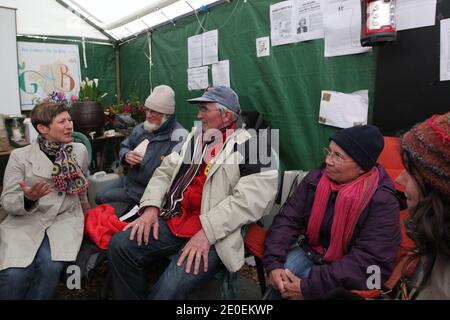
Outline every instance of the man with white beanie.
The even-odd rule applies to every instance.
[[[172,88],[166,85],[159,85],[153,89],[153,91],[148,97],[145,102],[146,119],[144,123],[138,124],[133,130],[129,137],[122,142],[119,154],[120,163],[128,168],[127,175],[113,185],[109,185],[107,189],[98,193],[95,200],[97,204],[118,202],[126,204],[126,209],[138,204],[143,193],[154,171],[161,163],[165,156],[171,153],[173,148],[179,141],[172,141],[171,137],[174,130],[183,128],[176,120],[174,113],[175,109],[175,94]]]

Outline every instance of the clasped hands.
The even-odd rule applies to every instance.
[[[279,291],[281,295],[284,299],[297,300],[303,300],[304,298],[301,289],[300,285],[301,283],[301,279],[295,275],[288,269],[277,268],[272,270],[269,275],[269,280],[271,284],[275,289]]]

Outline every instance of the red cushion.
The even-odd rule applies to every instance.
[[[261,259],[264,254],[264,243],[266,236],[267,232],[264,228],[257,224],[253,222],[249,227],[245,236],[244,239],[245,246],[249,253]]]
[[[385,136],[384,138],[385,144],[384,148],[377,161],[380,164],[385,168],[388,174],[395,183],[396,189],[403,192],[405,187],[399,184],[395,180],[404,169],[400,153],[400,142],[399,138],[393,137],[389,137]]]

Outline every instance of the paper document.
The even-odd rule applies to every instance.
[[[212,65],[212,76],[213,86],[225,86],[230,87],[230,83],[229,64],[229,60],[224,60]]]
[[[204,67],[200,67],[187,69],[188,79],[188,88],[189,90],[193,90],[206,89],[207,88],[209,84],[208,77],[208,68],[209,67],[205,66]]]
[[[322,4],[324,0],[292,0],[288,1],[283,1],[270,6],[270,15],[271,29],[272,45],[274,46],[321,38],[323,38],[323,11]]]
[[[325,0],[323,21],[324,19],[325,49],[325,57],[337,56],[361,53],[369,51],[371,47],[362,47],[360,43],[361,33],[361,5],[359,0]]]
[[[293,23],[294,4],[293,1],[283,1],[270,6],[270,13],[271,33],[272,45],[275,46],[296,42],[296,35]]]
[[[440,32],[440,80],[443,81],[450,80],[450,19],[441,19]]]
[[[147,149],[148,143],[149,145],[149,141],[148,139],[144,139],[133,151],[137,152],[143,156],[141,157],[144,157]]]
[[[296,31],[296,35],[297,41],[304,41],[316,39],[323,38],[324,34],[323,27],[322,0],[295,0],[294,13],[294,18]]]
[[[202,34],[202,55],[203,65],[206,65],[219,62],[218,61],[218,30],[211,30],[213,31],[206,32]]]
[[[396,0],[396,26],[397,30],[403,30],[421,27],[430,26],[434,26],[436,17],[436,0]]]
[[[135,205],[129,212],[119,218],[120,221],[124,221],[132,217],[138,213],[139,211],[139,206],[137,205]]]
[[[256,39],[256,52],[257,57],[271,56],[270,55],[270,39],[267,35],[267,37],[263,37],[259,38]]]
[[[319,123],[341,128],[347,128],[358,125],[363,125],[367,124],[368,108],[368,90],[362,90],[347,94],[339,92],[323,90],[321,98],[319,116]]]
[[[188,66],[189,68],[201,66],[202,64],[202,34],[194,36],[188,38]]]

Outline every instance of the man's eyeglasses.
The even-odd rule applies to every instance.
[[[323,149],[323,153],[325,157],[326,158],[331,157],[331,158],[334,163],[341,164],[342,164],[350,159],[344,159],[339,153],[332,151],[329,149],[325,147]]]

